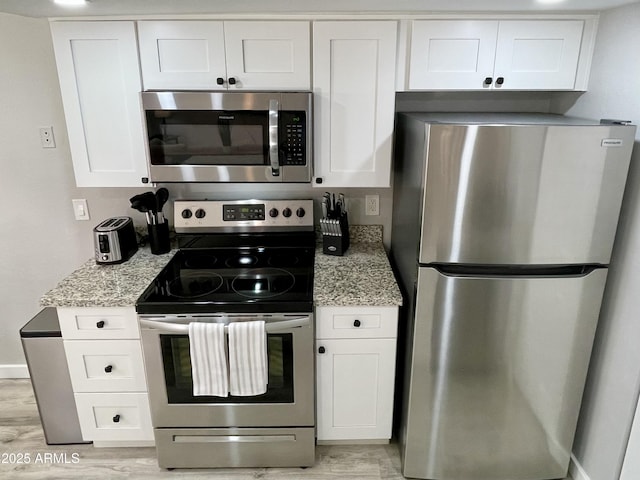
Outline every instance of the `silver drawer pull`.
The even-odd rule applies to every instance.
[[[173,438],[174,443],[254,443],[279,442],[296,442],[296,435],[253,435],[231,436],[218,436],[196,435],[175,435]]]

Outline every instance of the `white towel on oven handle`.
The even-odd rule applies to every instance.
[[[192,371],[193,391],[193,396],[212,396],[227,397],[229,390],[229,376],[226,349],[225,328],[224,324],[197,322],[189,322],[190,355]]]
[[[240,396],[252,396],[264,394],[267,390],[268,376],[267,339],[264,321],[250,321],[248,322],[233,322],[228,325],[229,344],[230,390],[231,395]]]

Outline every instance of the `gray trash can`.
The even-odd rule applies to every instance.
[[[50,445],[61,444],[91,443],[83,440],[81,432],[64,349],[56,308],[45,308],[26,324],[20,331],[21,340],[29,371],[42,424],[46,443]]]

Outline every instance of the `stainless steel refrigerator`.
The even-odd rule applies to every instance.
[[[524,480],[565,478],[597,323],[634,139],[635,126],[539,114],[398,114],[394,176],[394,198],[391,258],[406,298],[404,316],[405,357],[399,435],[405,477],[444,480]]]

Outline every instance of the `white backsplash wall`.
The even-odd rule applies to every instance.
[[[173,212],[170,202],[176,199],[201,199],[224,200],[259,199],[314,199],[314,215],[316,225],[321,215],[321,203],[322,195],[326,190],[337,195],[342,192],[346,195],[349,212],[349,224],[383,225],[383,242],[388,248],[390,241],[390,237],[392,202],[392,188],[376,189],[354,188],[327,189],[320,187],[316,188],[309,185],[289,184],[272,185],[262,184],[169,184],[161,184],[170,191],[170,201],[165,209],[165,214],[172,218]],[[376,216],[367,216],[364,211],[365,195],[374,194],[379,195],[380,215]],[[142,218],[142,213],[137,215]]]
[[[455,91],[443,91],[441,92],[401,92],[396,95],[396,111],[405,112],[527,112],[547,113],[551,111],[551,105],[555,103],[557,98],[565,99],[568,95],[572,100],[581,95],[581,92],[525,92],[503,91],[469,91],[465,92]]]

